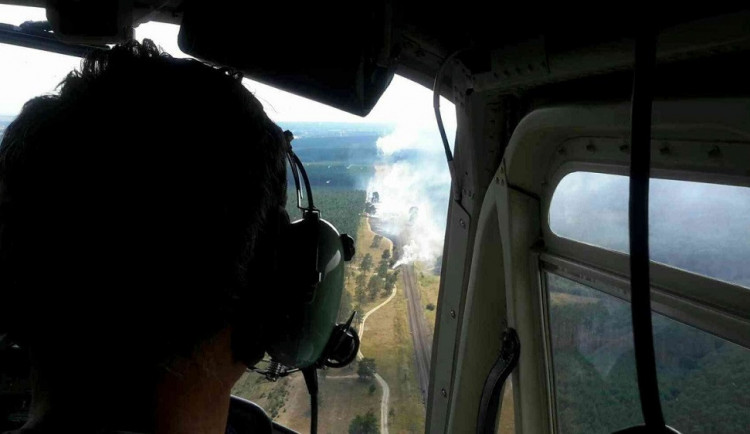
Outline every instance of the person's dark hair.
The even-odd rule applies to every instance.
[[[58,94],[31,99],[6,131],[0,147],[0,331],[46,351],[84,352],[133,363],[160,364],[176,355],[188,355],[198,343],[225,327],[231,319],[234,300],[267,290],[248,281],[247,274],[259,252],[254,249],[266,223],[285,202],[285,169],[283,133],[265,114],[259,101],[242,85],[239,76],[192,60],[171,58],[147,41],[130,43],[90,54],[60,85]],[[258,308],[258,321],[262,321],[263,306]]]

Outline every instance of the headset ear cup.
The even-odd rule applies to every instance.
[[[284,207],[280,205],[275,211],[268,214],[263,228],[259,231],[253,247],[252,258],[243,277],[244,285],[235,298],[235,304],[232,308],[231,321],[233,329],[232,346],[235,358],[249,366],[255,365],[263,356],[268,345],[269,328],[274,326],[276,315],[274,306],[278,305],[279,297],[277,289],[280,284],[278,279],[280,267],[284,260],[290,218]]]

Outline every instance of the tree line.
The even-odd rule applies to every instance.
[[[630,309],[626,302],[558,276],[546,274],[551,297],[550,316],[558,421],[562,433],[596,433],[611,432],[642,422],[635,367]],[[653,319],[655,351],[661,401],[667,424],[684,433],[747,433],[750,429],[750,350],[655,313]]]

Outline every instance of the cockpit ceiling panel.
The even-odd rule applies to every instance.
[[[258,80],[360,115],[365,115],[375,104],[397,68],[422,84],[429,86],[444,58],[458,50],[463,50],[459,57],[469,72],[480,77],[478,91],[496,86],[481,77],[501,76],[505,69],[497,70],[498,61],[504,65],[515,65],[527,60],[528,54],[517,48],[528,46],[530,41],[540,41],[537,57],[549,59],[609,47],[617,48],[631,40],[637,30],[649,25],[659,32],[681,25],[739,12],[742,8],[716,3],[682,4],[678,9],[662,5],[636,8],[631,1],[574,8],[567,4],[538,5],[527,2],[505,2],[501,5],[473,0],[444,4],[423,0],[399,2],[384,0],[367,0],[360,2],[293,3],[181,0],[0,0],[0,3],[85,10],[87,3],[94,9],[107,9],[103,4],[127,13],[126,19],[118,15],[117,22],[128,22],[135,26],[150,21],[182,24],[181,43],[184,50],[202,59],[237,69]],[[700,32],[681,35],[683,46],[700,46],[701,40],[713,32]],[[504,58],[514,52],[524,59]],[[107,42],[100,38],[96,44]]]
[[[252,78],[364,117],[374,106],[392,79],[395,65],[390,34],[390,15],[381,1],[358,2],[338,1],[319,3],[301,3],[292,8],[280,3],[261,5],[222,0],[208,3],[186,2],[183,12],[179,43],[183,52],[210,62],[235,68]],[[219,3],[226,7],[216,8]]]

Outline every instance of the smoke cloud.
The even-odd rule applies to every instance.
[[[401,257],[394,266],[419,260],[432,266],[442,253],[451,181],[438,129],[434,123],[396,125],[392,132],[379,138],[377,144],[381,162],[376,167],[375,174],[368,187],[368,198],[377,191],[379,198],[374,215],[380,231],[397,241],[402,247]],[[451,143],[455,135],[455,115],[451,104],[445,104],[447,107],[443,116],[446,121],[446,131]]]

